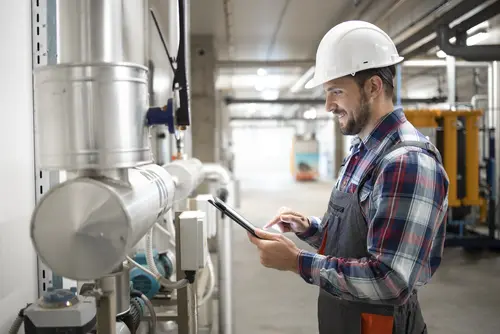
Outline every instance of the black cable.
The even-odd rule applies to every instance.
[[[169,62],[174,73],[176,72],[174,65],[175,60],[171,57],[169,51],[168,52],[168,47],[166,43],[162,33],[161,32],[159,24],[153,10],[151,9],[150,8],[150,12],[152,16],[154,22],[160,37],[162,43],[166,53],[169,60]]]
[[[187,24],[185,16],[185,0],[178,0],[179,28],[179,42],[178,53],[176,58],[177,68],[174,75],[173,90],[179,90],[179,108],[175,116],[176,118],[176,124],[179,126],[190,126],[189,96],[188,91],[186,57],[186,24]]]

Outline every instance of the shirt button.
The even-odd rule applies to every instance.
[[[311,278],[309,278],[309,282],[312,283],[313,283],[313,279]]]

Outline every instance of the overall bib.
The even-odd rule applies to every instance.
[[[400,306],[382,305],[377,305],[340,299],[320,288],[318,303],[319,334],[418,334],[427,333],[426,326],[420,308],[415,290],[405,305]],[[440,155],[433,147],[424,142],[407,142],[399,143],[388,149],[363,176],[355,193],[346,193],[333,189],[329,202],[328,209],[323,219],[326,228],[323,244],[319,252],[330,256],[357,259],[370,256],[367,250],[367,239],[368,227],[360,206],[359,195],[363,184],[373,176],[384,156],[390,152],[404,146],[419,147],[432,154],[441,163]]]

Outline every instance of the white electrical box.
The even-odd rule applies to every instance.
[[[202,194],[195,197],[196,205],[197,210],[205,212],[206,216],[207,238],[212,238],[216,236],[217,230],[217,209],[213,205],[208,202],[209,199],[213,199],[213,196],[209,194]]]
[[[180,262],[181,270],[186,271],[196,271],[205,267],[208,255],[207,236],[207,230],[205,222],[206,216],[204,212],[200,211],[184,211],[179,217],[180,258]]]

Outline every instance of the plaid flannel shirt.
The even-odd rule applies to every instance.
[[[405,147],[390,153],[384,157],[378,176],[366,182],[360,192],[361,208],[366,218],[368,226],[367,251],[372,256],[365,258],[340,258],[322,255],[302,250],[299,256],[299,273],[306,282],[317,285],[334,295],[344,299],[373,303],[398,305],[404,303],[414,290],[428,282],[441,262],[441,258],[444,245],[446,216],[448,205],[448,177],[442,165],[430,154],[414,147]],[[349,156],[345,159],[336,184],[336,189],[345,192],[354,193],[361,178],[368,169],[380,156],[384,150],[401,141],[429,141],[406,120],[403,109],[397,108],[381,120],[369,136],[361,141],[358,137],[354,138]],[[323,226],[320,219],[310,216],[311,226],[306,232],[296,235],[317,249],[321,246],[323,234]]]

